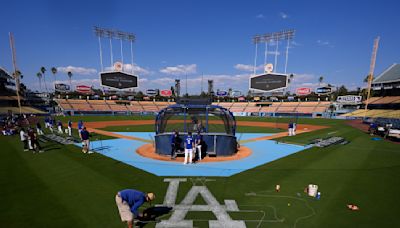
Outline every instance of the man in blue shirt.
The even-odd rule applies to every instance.
[[[182,164],[187,164],[188,154],[189,156],[189,161],[190,165],[192,163],[193,155],[194,142],[191,131],[190,133],[189,131],[188,134],[185,139],[185,154],[184,163]]]
[[[133,219],[136,218],[143,216],[139,213],[138,209],[141,206],[146,202],[149,202],[154,200],[155,198],[155,194],[150,192],[148,193],[144,193],[137,190],[131,189],[124,189],[126,190],[119,191],[116,196],[115,198],[121,219],[123,222],[127,222],[129,228],[133,227]]]
[[[371,136],[375,134],[377,129],[377,124],[373,122],[370,124],[369,130],[368,130]]]
[[[80,120],[78,122],[78,132],[81,139],[81,132],[83,128],[84,127],[83,122],[84,121]]]
[[[58,132],[59,134],[63,134],[62,122],[60,120],[57,122]]]
[[[89,152],[90,154],[90,139],[89,141],[90,133],[86,130],[86,126],[85,128],[84,126],[80,134],[81,135],[82,143],[82,152],[85,153]]]
[[[179,138],[179,133],[175,130],[173,134],[171,136],[171,141],[170,139],[171,147],[171,154],[170,152],[171,158],[172,160],[176,159],[176,151],[178,148],[176,146],[176,141],[178,136]]]
[[[291,122],[289,122],[288,127],[288,136],[292,136],[293,134],[293,123]]]
[[[49,119],[47,116],[44,121],[45,123],[45,127],[46,129],[49,128]]]
[[[44,133],[43,132],[42,127],[39,120],[36,125],[37,134],[39,135],[43,135]]]
[[[196,144],[196,148],[198,152],[198,159],[199,161],[202,160],[202,150],[203,136],[201,134],[200,129],[197,134],[195,144]]]
[[[51,117],[49,120],[48,126],[49,124],[49,128],[51,132],[52,134],[53,132],[53,125],[55,124],[53,119]]]

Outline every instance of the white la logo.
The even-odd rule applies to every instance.
[[[180,182],[186,182],[187,178],[166,178],[163,182],[170,182],[164,200],[163,206],[173,207],[173,213],[169,219],[170,220],[163,220],[155,226],[158,228],[189,228],[193,227],[193,220],[185,220],[186,214],[190,211],[211,211],[216,216],[217,220],[209,220],[209,227],[214,228],[221,228],[225,227],[234,228],[246,228],[244,221],[238,220],[232,220],[227,211],[239,211],[238,207],[235,200],[224,200],[225,205],[220,205],[219,203],[206,186],[193,186],[186,195],[180,204],[175,204],[176,199]],[[199,194],[203,197],[207,205],[192,205]]]

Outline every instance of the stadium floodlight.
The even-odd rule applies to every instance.
[[[121,40],[125,40],[127,35],[125,32],[119,31],[115,31],[115,34],[117,38]]]
[[[130,33],[127,33],[127,39],[130,43],[131,60],[131,73],[134,74],[134,69],[133,54],[133,42],[134,42],[136,38],[134,34]]]
[[[96,36],[100,37],[104,37],[105,35],[105,30],[97,26],[94,26],[94,31]]]
[[[261,42],[262,37],[259,35],[257,35],[253,37],[253,40],[254,44],[257,44]]]
[[[108,38],[112,38],[111,39],[115,37],[115,33],[114,30],[110,29],[104,29],[105,32]]]
[[[116,35],[117,37],[120,41],[120,48],[121,58],[122,66],[124,66],[123,63],[124,65],[123,49],[123,42],[126,38],[126,36],[127,36],[125,32],[120,31],[116,31]]]
[[[113,66],[114,61],[113,60],[113,55],[112,40],[114,37],[114,31],[109,29],[105,29],[105,33],[108,38],[109,38],[110,50],[110,66]]]
[[[275,64],[274,68],[276,73],[276,71],[278,62],[277,63],[278,58],[279,42],[285,40],[287,41],[286,49],[285,62],[285,67],[284,72],[286,75],[287,69],[288,58],[288,54],[290,43],[290,42],[294,37],[295,33],[295,29],[287,29],[289,30],[284,30],[277,32],[272,33],[268,33],[261,35],[255,35],[252,40],[255,45],[255,52],[254,71],[253,73],[255,76],[256,72],[257,64],[258,48],[258,44],[261,43],[265,43],[264,62],[264,64],[267,64],[268,48],[268,47],[270,43],[274,43],[276,47],[275,48]]]
[[[95,26],[94,25],[94,30],[95,34],[98,38],[99,47],[100,63],[101,71],[103,71],[103,60],[102,53],[101,38],[105,36],[105,30],[99,27]]]
[[[109,40],[110,50],[110,69],[114,66],[114,70],[110,70],[115,73],[112,77],[117,77],[123,78],[116,74],[121,72],[115,72],[113,71],[118,71],[115,66],[121,66],[120,70],[124,71],[124,63],[123,46],[123,42],[126,41],[130,43],[131,65],[131,75],[128,75],[130,79],[135,80],[138,80],[134,74],[133,51],[133,43],[136,39],[135,35],[132,33],[114,29],[103,28],[95,25],[93,30],[95,34],[98,38],[99,46],[100,60],[101,70],[100,74],[101,80],[103,84],[103,77],[104,78],[112,78],[106,74],[111,72],[104,72],[103,62],[102,47],[102,43],[101,41],[103,37]],[[121,62],[114,63],[112,42],[114,39],[119,40],[120,46]],[[120,89],[124,89],[123,86],[118,84],[119,85],[112,85],[108,87]],[[138,87],[137,81],[130,84],[128,88],[134,88]],[[104,84],[105,86],[109,85]]]
[[[135,39],[136,39],[134,34],[130,33],[127,33],[127,40],[130,41],[135,41]]]
[[[104,28],[102,28],[98,26],[94,26],[94,32],[96,36],[97,36],[99,41],[100,57],[101,71],[103,71],[103,60],[102,53],[101,38],[107,38],[109,39],[110,51],[110,64],[111,68],[114,65],[113,54],[112,39],[116,39],[120,40],[120,42],[121,62],[124,63],[123,50],[123,41],[127,41],[130,42],[131,62],[132,68],[131,66],[132,75],[134,70],[133,63],[133,43],[136,39],[135,35],[132,33],[119,30]]]

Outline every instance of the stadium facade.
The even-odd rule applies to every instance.
[[[382,73],[373,80],[372,84],[372,88],[374,92],[374,95],[379,96],[399,96],[400,94],[400,64],[395,63],[388,68]]]

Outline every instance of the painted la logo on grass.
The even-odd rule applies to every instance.
[[[238,220],[232,220],[227,211],[239,211],[238,207],[235,200],[224,200],[225,205],[220,205],[216,199],[206,186],[192,186],[180,204],[175,204],[180,182],[186,182],[187,178],[166,178],[163,182],[170,182],[164,200],[163,206],[173,207],[173,212],[171,216],[168,220],[163,220],[155,226],[158,228],[176,228],[180,227],[189,228],[193,227],[193,220],[185,220],[185,217],[189,211],[210,211],[216,216],[217,220],[209,220],[209,227],[216,228],[228,227],[233,228],[246,228],[244,221]],[[198,195],[202,196],[207,205],[193,205]]]

